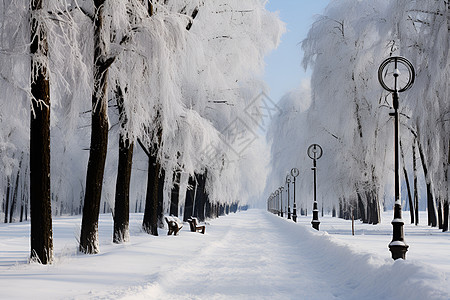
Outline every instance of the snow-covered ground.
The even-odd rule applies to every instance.
[[[186,223],[178,236],[167,236],[165,230],[161,230],[159,237],[150,236],[140,231],[142,214],[131,214],[131,242],[117,246],[111,242],[112,228],[112,219],[110,215],[101,215],[99,227],[101,253],[97,255],[87,255],[77,254],[77,240],[80,224],[80,217],[54,218],[54,235],[55,259],[54,265],[44,266],[35,263],[27,264],[29,245],[29,223],[0,224],[0,299],[366,299],[450,299],[450,264],[447,257],[450,250],[450,235],[423,225],[417,226],[405,225],[405,239],[410,246],[406,260],[392,261],[387,247],[392,235],[391,212],[383,213],[383,224],[375,226],[356,222],[356,236],[351,236],[351,222],[331,217],[321,217],[320,232],[313,230],[310,225],[311,217],[300,217],[297,224],[260,210],[251,210],[208,221],[205,235],[189,232],[189,227]],[[422,224],[426,222],[424,213],[421,217]],[[403,218],[408,222],[406,213]]]

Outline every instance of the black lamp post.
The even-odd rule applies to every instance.
[[[386,90],[392,93],[393,104],[394,112],[389,114],[390,116],[394,116],[394,155],[395,177],[394,181],[395,189],[395,195],[394,218],[391,223],[393,226],[393,238],[389,245],[389,248],[392,254],[392,258],[395,260],[400,258],[405,259],[408,248],[404,240],[403,222],[402,217],[400,194],[400,187],[399,178],[400,174],[399,169],[399,115],[398,111],[399,103],[399,93],[408,90],[412,85],[414,83],[415,75],[414,67],[412,65],[406,58],[397,56],[395,57],[390,57],[383,61],[378,70],[378,79],[382,87]],[[386,80],[393,81],[388,83],[387,84]]]
[[[299,174],[299,170],[296,168],[292,168],[291,170],[291,174],[293,178],[294,193],[293,208],[293,214],[292,218],[294,222],[297,222],[297,218],[296,201],[296,187],[295,182],[296,184],[296,178]]]
[[[284,216],[283,211],[283,193],[284,187],[279,187],[278,192],[279,190],[280,198],[280,203],[281,217],[283,217]]]
[[[286,177],[287,189],[287,203],[288,219],[291,219],[290,202],[290,185],[289,187],[291,180],[290,176],[288,173]]]
[[[275,196],[277,207],[277,214],[279,217],[280,213],[280,196],[279,198],[280,193],[277,188],[275,191]]]
[[[320,221],[319,221],[318,217],[318,213],[319,213],[317,200],[316,195],[316,175],[317,171],[316,162],[322,156],[323,152],[321,146],[317,144],[313,144],[311,145],[310,145],[307,151],[308,156],[313,160],[313,168],[312,168],[314,175],[314,193],[313,214],[313,218],[311,222],[313,228],[317,230],[319,230]]]
[[[275,193],[272,193],[272,210],[273,214],[276,214],[277,210],[276,212],[276,200]]]

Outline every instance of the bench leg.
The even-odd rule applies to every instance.
[[[203,234],[205,233],[205,226],[199,226],[195,229],[198,231]]]
[[[182,228],[178,228],[174,231],[174,235],[178,235],[178,233],[181,229]]]

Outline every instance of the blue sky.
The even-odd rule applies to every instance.
[[[266,65],[264,78],[270,89],[270,97],[274,102],[278,102],[283,95],[292,90],[300,86],[302,80],[307,78],[311,75],[303,70],[301,65],[302,55],[300,42],[305,38],[310,27],[318,15],[322,13],[324,9],[331,0],[269,0],[266,8],[270,11],[279,11],[280,19],[286,23],[287,32],[283,35],[279,48],[272,52],[266,59]]]

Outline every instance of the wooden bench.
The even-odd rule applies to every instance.
[[[198,219],[196,217],[192,217],[187,220],[189,223],[191,232],[197,232],[197,231],[202,233],[203,235],[205,232],[205,225],[197,225],[198,223]]]
[[[168,225],[168,235],[174,234],[176,236],[183,226],[182,222],[177,217],[173,216],[165,216],[165,219]]]

